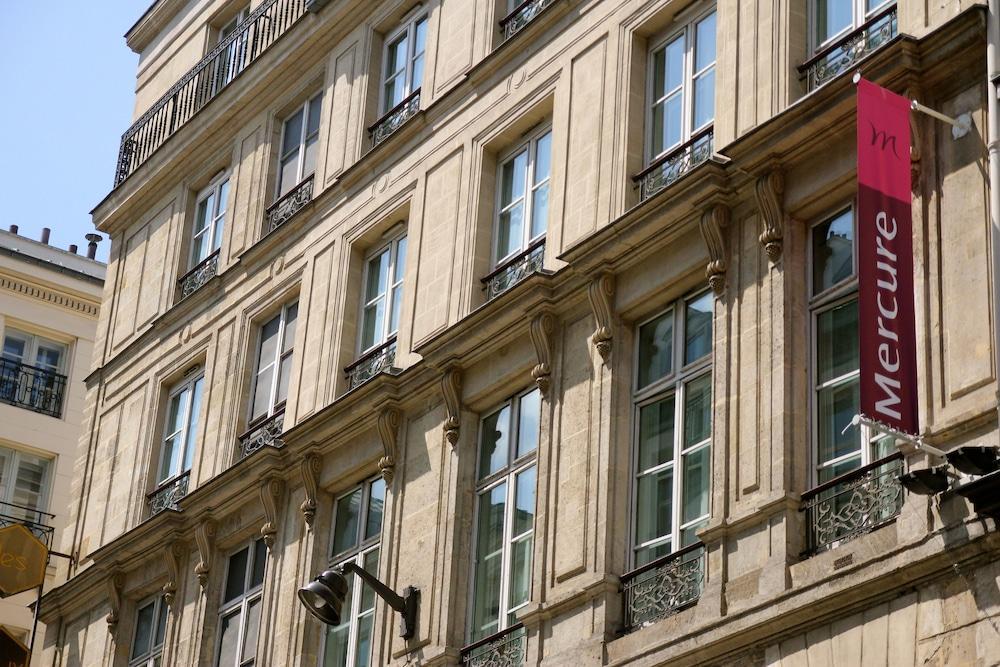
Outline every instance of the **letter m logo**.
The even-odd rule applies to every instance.
[[[881,150],[885,151],[891,143],[892,152],[898,160],[899,158],[895,136],[889,135],[884,130],[878,130],[873,123],[870,122],[872,135],[870,145],[876,146],[880,143]]]

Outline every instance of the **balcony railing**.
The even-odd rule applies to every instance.
[[[305,12],[305,0],[265,0],[230,34],[179,80],[126,131],[122,138],[115,177],[116,187],[137,169],[178,129],[199,111],[292,26]]]
[[[391,109],[368,128],[368,132],[372,143],[373,148],[378,145],[394,133],[420,110],[420,100],[421,90],[418,88]]]
[[[481,280],[486,294],[486,300],[489,301],[504,293],[520,282],[543,268],[545,240],[542,239],[531,244],[526,251],[504,262]]]
[[[898,18],[897,6],[893,4],[873,16],[856,30],[846,35],[824,48],[798,68],[801,75],[806,76],[809,91],[816,89],[845,71],[851,70],[861,60],[888,43],[898,35]]]
[[[52,549],[52,540],[54,531],[53,522],[55,515],[29,506],[6,502],[0,502],[0,528],[5,528],[12,525],[22,525],[49,548]]]
[[[702,591],[704,576],[705,553],[703,544],[695,543],[676,552],[666,555],[621,576],[625,608],[625,630],[630,632],[672,615],[698,601]]]
[[[206,284],[209,280],[217,275],[220,250],[216,250],[193,268],[178,280],[181,300],[192,294]]]
[[[900,512],[904,499],[903,489],[898,477],[903,472],[903,456],[897,452],[891,455],[833,479],[803,494],[801,510],[806,513],[807,538],[807,555],[828,549],[864,534],[893,520]]]
[[[674,150],[653,161],[649,166],[633,178],[640,188],[640,201],[644,201],[661,191],[697,166],[708,160],[712,156],[714,135],[713,128],[709,127],[697,133],[689,140]]]
[[[285,445],[282,439],[284,409],[269,417],[259,420],[251,425],[249,429],[238,438],[239,442],[238,461],[243,460],[255,452],[265,447],[281,448]]]
[[[0,357],[0,401],[54,417],[60,418],[66,386],[66,376],[46,370]]]
[[[465,647],[461,651],[461,662],[466,667],[519,667],[525,663],[526,651],[526,632],[524,626],[519,623],[504,630],[484,638]]]
[[[163,482],[153,491],[147,495],[151,517],[166,509],[177,509],[177,501],[186,496],[189,490],[190,471],[188,470]]]
[[[505,40],[509,39],[526,26],[539,14],[550,5],[554,4],[555,0],[524,0],[509,14],[499,22],[502,33]]]
[[[348,390],[351,390],[367,382],[381,373],[391,370],[394,366],[396,355],[396,339],[394,335],[383,344],[366,353],[353,363],[344,369],[345,374],[348,381]]]
[[[266,209],[265,218],[265,235],[271,232],[289,220],[312,200],[313,193],[314,175],[310,175]]]

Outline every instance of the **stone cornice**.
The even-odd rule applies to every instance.
[[[129,29],[124,36],[126,43],[132,51],[138,54],[142,52],[186,4],[186,0],[154,0],[142,15]]]
[[[95,318],[99,315],[100,303],[99,299],[85,299],[62,290],[57,290],[18,278],[4,273],[0,273],[0,289],[43,302],[80,313],[89,317]]]

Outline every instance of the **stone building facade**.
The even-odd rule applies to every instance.
[[[50,548],[58,549],[69,522],[70,492],[86,397],[84,379],[89,371],[102,294],[105,264],[77,253],[75,245],[68,251],[48,244],[49,230],[44,229],[41,242],[24,237],[13,224],[9,230],[0,230],[0,424],[0,528],[21,523]],[[37,588],[0,600],[0,624],[11,636],[27,645],[31,642],[33,615],[29,605],[37,600]],[[46,571],[44,589],[65,581],[66,561],[53,555]],[[41,649],[44,625],[35,632],[35,646]]]
[[[551,0],[261,0],[156,0],[125,37],[139,56],[135,125],[124,134],[113,190],[93,213],[113,243],[65,549],[75,557],[68,582],[44,596],[45,665],[678,664],[993,664],[1000,660],[1000,571],[996,523],[955,492],[928,497],[903,490],[897,475],[940,462],[848,423],[857,410],[854,72],[952,116],[970,113],[974,130],[959,140],[937,119],[913,115],[913,203],[920,421],[927,441],[944,450],[998,440],[986,136],[988,95],[995,95],[986,67],[986,2]],[[295,592],[322,570],[352,560],[395,590],[421,591],[415,636],[400,638],[397,614],[355,578],[341,626],[323,627],[300,605]]]

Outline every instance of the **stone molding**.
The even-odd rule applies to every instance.
[[[763,230],[759,237],[760,242],[771,261],[776,262],[780,259],[783,247],[784,221],[784,206],[783,202],[784,186],[784,175],[780,168],[773,168],[756,179],[754,192]]]
[[[208,577],[212,567],[214,558],[214,539],[217,527],[211,516],[200,521],[195,530],[195,537],[200,559],[194,570],[203,589],[207,587]]]
[[[108,596],[109,612],[106,617],[107,626],[110,633],[114,634],[116,628],[120,618],[121,605],[122,601],[122,593],[125,582],[125,574],[119,570],[115,570],[109,576],[106,581],[106,585]]]
[[[552,369],[551,364],[551,341],[555,328],[555,317],[549,312],[544,312],[535,316],[530,323],[530,334],[538,362],[531,371],[531,376],[543,395],[547,395],[551,382]]]
[[[377,416],[377,427],[384,452],[378,463],[378,468],[386,483],[387,487],[391,485],[394,477],[397,458],[397,439],[399,426],[401,422],[401,413],[398,408],[392,406],[384,408]]]
[[[174,601],[177,589],[177,583],[180,578],[180,562],[183,557],[185,549],[183,542],[176,540],[169,542],[164,552],[164,557],[167,573],[167,580],[161,590],[165,601],[168,606],[172,606]]]
[[[441,387],[447,415],[443,428],[445,437],[449,444],[454,447],[459,441],[461,420],[461,394],[462,380],[461,369],[457,366],[453,366],[444,372],[441,381]]]
[[[0,275],[0,289],[6,290],[22,296],[31,298],[71,310],[96,318],[99,314],[99,305],[95,303],[76,298],[60,292],[42,287],[4,275]]]
[[[322,457],[316,454],[309,454],[301,461],[301,472],[305,494],[305,498],[300,506],[304,521],[308,527],[312,526],[316,512],[320,473],[322,469]]]
[[[722,204],[715,204],[705,209],[700,220],[700,230],[706,245],[710,259],[706,268],[706,275],[708,283],[716,296],[720,296],[724,293],[729,259],[729,252],[726,234],[726,230],[730,221],[730,211],[728,207]]]
[[[284,481],[278,477],[270,477],[261,482],[259,489],[259,493],[265,516],[265,520],[260,529],[260,533],[269,551],[273,548],[277,531],[277,526],[279,507],[284,487]]]
[[[604,273],[592,280],[588,287],[588,295],[596,324],[592,339],[596,349],[606,363],[610,362],[613,334],[613,299],[615,291],[615,282],[614,275],[610,273]]]

